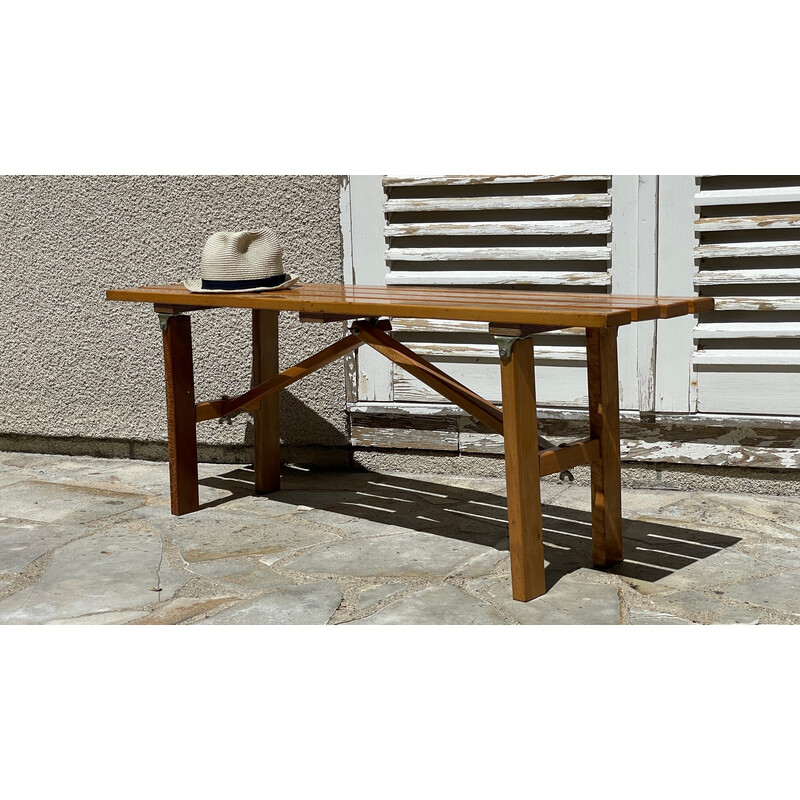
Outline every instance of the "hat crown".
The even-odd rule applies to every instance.
[[[282,249],[274,230],[265,227],[260,229],[231,232],[225,231],[214,233],[207,239],[201,255],[201,274],[203,279],[212,280],[217,279],[248,280],[278,276],[283,274]]]

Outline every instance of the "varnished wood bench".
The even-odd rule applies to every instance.
[[[245,411],[253,413],[255,432],[255,491],[263,494],[280,488],[278,391],[365,344],[373,348],[504,437],[513,598],[525,602],[546,592],[539,478],[583,464],[591,464],[593,564],[602,568],[622,560],[617,333],[620,326],[635,322],[694,314],[713,309],[713,298],[676,298],[427,287],[401,288],[307,284],[280,291],[249,294],[195,294],[178,285],[113,290],[106,293],[109,300],[152,303],[161,323],[165,363],[172,514],[182,515],[199,509],[196,423]],[[566,447],[539,449],[532,335],[572,327],[586,328],[589,411],[589,437]],[[502,411],[390,336],[390,318],[457,320],[486,322],[499,347],[502,394]],[[223,307],[252,309],[254,388],[240,396],[195,403],[190,320],[184,312]],[[286,371],[278,372],[278,311],[296,311],[305,322],[350,321],[350,332],[344,338]]]

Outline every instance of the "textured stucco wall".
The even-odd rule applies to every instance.
[[[0,437],[49,437],[163,443],[166,437],[161,334],[151,305],[106,302],[105,289],[178,282],[188,276],[199,276],[199,256],[205,239],[213,232],[269,225],[276,229],[284,249],[284,265],[307,281],[342,282],[342,259],[337,176],[0,176],[0,296],[2,300],[0,371]],[[208,399],[249,389],[250,351],[249,311],[214,310],[192,314],[197,399]],[[282,393],[282,438],[289,447],[346,446],[344,368],[341,360]],[[300,325],[295,314],[281,314],[281,369],[311,354],[341,335],[341,326]],[[223,447],[251,442],[250,416],[241,415],[228,426],[209,421],[198,426],[199,443]]]

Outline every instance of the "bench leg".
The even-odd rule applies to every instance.
[[[509,534],[513,599],[521,601],[528,601],[545,593],[545,578],[541,506],[533,347],[531,339],[516,339],[507,358],[501,357],[501,372]]]
[[[622,534],[618,373],[617,358],[617,327],[602,329],[587,329],[587,357],[589,404],[590,436],[600,440],[600,455],[591,464],[593,562],[595,566],[606,567],[622,560]]]
[[[191,332],[191,322],[188,315],[163,315],[164,319],[162,325],[165,372],[170,480],[171,510],[173,515],[183,515],[199,509],[196,423]]]
[[[254,452],[255,492],[259,494],[280,490],[280,448],[279,393],[275,392],[261,401],[258,411],[253,415],[254,423]],[[253,387],[278,374],[278,311],[253,310],[252,315]]]

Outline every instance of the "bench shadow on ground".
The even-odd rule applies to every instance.
[[[506,497],[477,488],[463,488],[416,479],[371,473],[309,472],[285,467],[282,471],[282,490],[265,496],[272,500],[327,511],[398,528],[436,534],[501,550],[508,550]],[[632,519],[623,519],[624,560],[607,570],[627,579],[654,582],[740,542],[737,537],[692,527],[683,527]],[[592,568],[591,516],[589,512],[558,505],[557,498],[553,504],[543,504],[544,549],[547,562],[546,578],[548,589],[567,574],[583,567]],[[202,485],[230,491],[229,495],[204,504],[201,509],[219,506],[243,497],[255,495],[253,467],[243,467],[199,481]],[[581,491],[576,486],[568,491]]]

